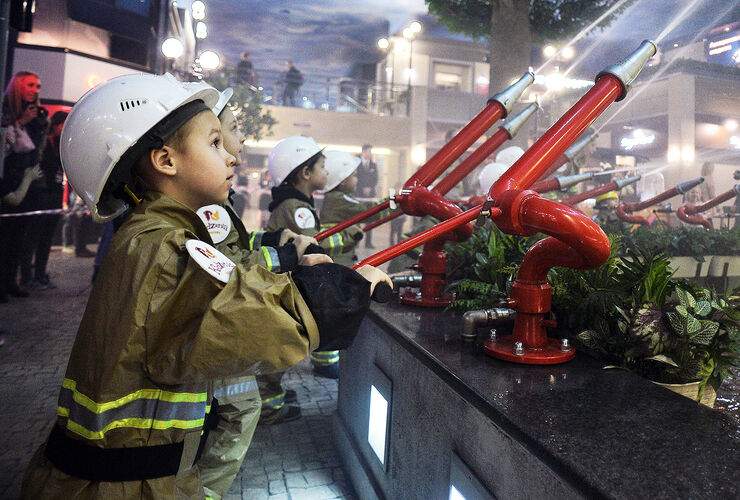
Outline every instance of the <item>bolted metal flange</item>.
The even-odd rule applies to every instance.
[[[519,356],[524,356],[525,354],[524,348],[522,342],[516,342],[514,346],[514,354],[515,354]]]
[[[490,328],[488,340],[491,342],[496,342],[497,340],[497,330],[494,328],[492,328],[491,330]]]

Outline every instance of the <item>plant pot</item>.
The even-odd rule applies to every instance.
[[[712,257],[708,255],[704,257],[704,262],[700,262],[696,258],[689,256],[670,257],[670,267],[675,270],[674,278],[688,278],[698,280],[707,275],[706,274],[706,270]]]
[[[716,290],[721,291],[730,290],[740,285],[740,256],[713,256],[708,267],[708,278],[709,282]]]
[[[695,382],[680,384],[671,384],[661,383],[653,381],[654,383],[693,400],[697,401],[700,382]],[[717,393],[711,385],[705,384],[700,403],[712,408],[713,408]]]

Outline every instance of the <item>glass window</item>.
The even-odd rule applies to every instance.
[[[434,63],[434,88],[445,90],[468,91],[469,86],[468,81],[469,67],[451,64]]]

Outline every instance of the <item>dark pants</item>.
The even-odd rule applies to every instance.
[[[20,257],[21,277],[21,283],[29,282],[33,279],[40,280],[45,277],[52,241],[56,227],[61,217],[60,215],[39,215],[33,216],[25,217],[28,221],[25,238],[23,244]]]
[[[27,227],[23,217],[10,217],[8,218],[0,218],[0,246],[3,250],[0,253],[0,295],[17,288],[17,270]]]
[[[74,245],[75,251],[86,250],[86,244],[83,233],[83,221],[85,214],[80,212],[78,213],[73,212],[64,216],[64,222],[62,230],[63,246],[70,246],[70,243]]]
[[[284,106],[290,105],[291,106],[295,106],[296,102],[295,100],[298,89],[299,88],[294,86],[286,85],[284,89],[282,98],[282,102]]]

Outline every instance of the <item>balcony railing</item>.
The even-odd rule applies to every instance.
[[[294,103],[286,93],[285,74],[279,71],[269,70],[255,70],[255,77],[253,82],[238,82],[235,69],[228,69],[226,73],[230,87],[245,85],[263,93],[265,104],[281,106],[294,106],[304,108],[340,112],[400,116],[407,116],[408,86],[399,84],[391,85],[386,83],[348,78],[303,73],[303,82],[295,94]]]

